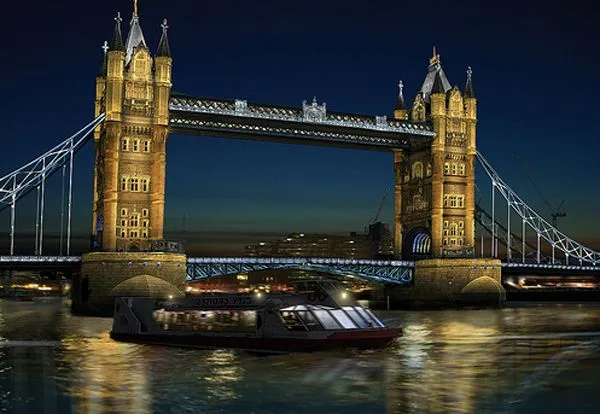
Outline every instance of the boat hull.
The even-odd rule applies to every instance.
[[[226,348],[257,352],[277,353],[308,352],[346,348],[371,349],[383,348],[387,346],[401,334],[401,330],[396,328],[384,328],[376,330],[360,331],[337,331],[325,338],[276,338],[220,336],[214,335],[204,335],[199,333],[181,334],[136,334],[111,332],[111,338],[118,341],[146,344],[163,345],[207,349]]]

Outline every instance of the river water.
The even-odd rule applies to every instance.
[[[0,411],[12,413],[389,413],[597,413],[600,378],[600,304],[519,304],[499,310],[406,311],[377,313],[390,325],[404,328],[404,336],[388,349],[377,351],[343,351],[261,357],[228,350],[204,351],[119,343],[109,339],[110,319],[71,316],[67,300],[48,298],[33,303],[0,301]]]

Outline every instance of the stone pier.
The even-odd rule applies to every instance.
[[[445,258],[443,259],[428,259],[415,262],[415,272],[413,285],[409,287],[388,288],[386,292],[389,297],[393,308],[439,308],[476,306],[481,307],[498,307],[503,306],[506,300],[506,293],[501,283],[501,263],[499,259],[479,258]]]
[[[81,273],[73,280],[72,297],[72,311],[76,314],[81,314],[103,316],[112,316],[115,297],[124,296],[132,296],[153,297],[161,299],[184,296],[184,284],[186,276],[186,257],[185,253],[160,252],[90,252],[82,255]]]

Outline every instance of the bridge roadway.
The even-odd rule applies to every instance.
[[[190,133],[195,135],[222,136],[240,139],[252,139],[318,145],[353,147],[385,151],[424,145],[436,136],[429,124],[390,119],[385,116],[370,116],[328,112],[325,104],[317,104],[316,100],[309,104],[304,102],[301,108],[267,105],[250,104],[244,100],[229,100],[194,97],[181,94],[172,94],[169,104],[170,118],[169,126],[172,133]]]
[[[297,269],[317,271],[336,275],[351,276],[379,282],[393,283],[399,285],[410,285],[414,276],[414,261],[392,260],[345,259],[339,258],[308,258],[298,257],[286,258],[272,257],[187,257],[187,281],[198,280],[253,271],[283,269]],[[561,264],[502,262],[502,269],[503,278],[518,275],[555,276],[579,275],[600,276],[600,266],[582,266]],[[74,270],[79,269],[81,262],[81,256],[18,256],[0,256],[0,270]]]

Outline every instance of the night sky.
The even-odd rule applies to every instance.
[[[391,116],[395,104],[398,80],[403,79],[407,101],[411,103],[425,76],[433,44],[437,47],[450,84],[464,88],[466,67],[471,65],[479,112],[478,147],[509,185],[544,216],[551,213],[527,175],[554,208],[564,199],[567,216],[558,222],[561,230],[592,247],[600,248],[598,133],[597,122],[600,109],[600,87],[597,14],[591,1],[490,2],[316,1],[139,1],[139,15],[145,38],[153,53],[157,48],[163,16],[168,19],[170,45],[173,58],[174,91],[207,97],[247,99],[251,102],[295,106],[316,96],[330,111]],[[171,135],[168,142],[166,217],[166,236],[188,240],[188,251],[193,254],[237,254],[244,243],[282,236],[289,232],[361,232],[376,211],[386,189],[393,190],[393,161],[390,153],[201,137]],[[113,0],[102,2],[32,0],[3,4],[0,99],[1,126],[0,175],[4,175],[56,145],[93,118],[95,77],[101,65],[103,40],[110,41],[117,10],[124,18],[122,29],[126,37],[133,1]],[[74,229],[84,250],[91,227],[93,147],[89,144],[76,157]],[[57,234],[59,224],[60,180],[56,177],[50,187],[47,233]],[[32,202],[16,209],[21,245],[32,230]],[[479,169],[477,179],[483,202],[489,198],[489,181]],[[393,223],[393,199],[387,196],[381,219]],[[9,232],[7,211],[0,213],[0,233]]]

